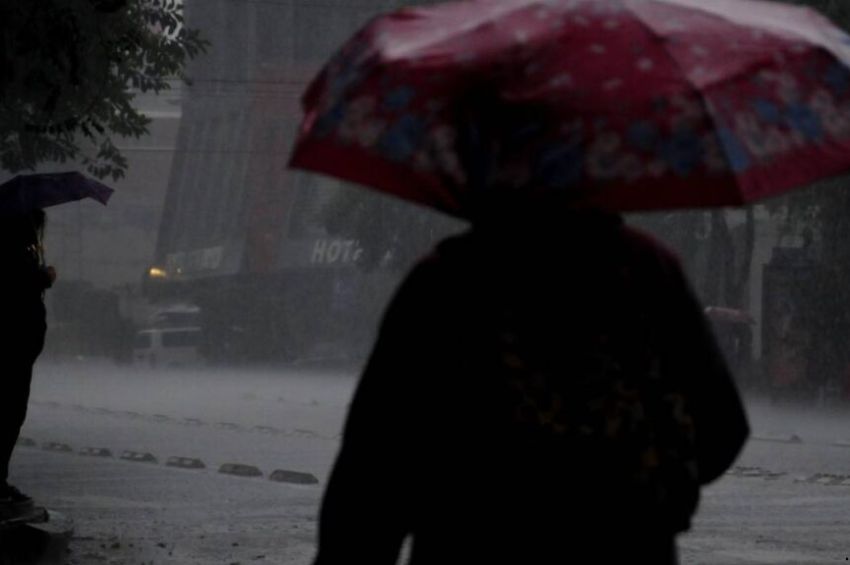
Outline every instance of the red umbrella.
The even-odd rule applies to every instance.
[[[408,8],[375,19],[349,41],[315,79],[304,98],[305,116],[291,165],[363,184],[458,215],[468,214],[467,196],[476,185],[461,165],[455,141],[464,130],[459,115],[475,115],[483,135],[499,140],[500,153],[481,151],[475,159],[487,178],[527,191],[570,191],[579,202],[615,210],[739,205],[846,171],[850,166],[850,38],[813,10],[776,3],[742,0],[472,0],[420,8]],[[535,108],[521,119],[508,118],[512,109]],[[474,92],[486,92],[477,108]],[[488,97],[499,102],[488,111]]]

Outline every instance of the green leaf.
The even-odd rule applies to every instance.
[[[197,31],[183,27],[182,5],[174,0],[17,0],[0,2],[0,62],[4,69],[4,80],[0,87],[0,166],[9,171],[32,169],[42,162],[77,158],[81,153],[80,143],[94,142],[95,157],[88,157],[87,168],[99,177],[123,175],[128,163],[112,141],[113,136],[142,136],[151,122],[132,107],[134,91],[159,91],[169,88],[168,79],[183,74],[187,62],[203,53],[208,44]]]

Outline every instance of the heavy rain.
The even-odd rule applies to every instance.
[[[464,0],[454,2],[386,0],[4,0],[0,5],[3,77],[0,83],[0,352],[0,457],[0,472],[0,565],[447,563],[829,564],[850,560],[850,152],[850,35],[850,4],[840,0]]]

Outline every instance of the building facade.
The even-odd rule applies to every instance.
[[[302,113],[299,100],[309,81],[339,46],[368,19],[381,12],[398,7],[401,2],[350,0],[205,0],[185,3],[187,24],[200,30],[212,44],[208,54],[191,63],[191,84],[186,87],[180,129],[164,207],[149,290],[164,300],[190,301],[201,307],[207,355],[228,360],[268,360],[361,355],[369,342],[383,306],[400,275],[380,268],[364,269],[360,264],[367,244],[353,234],[329,233],[324,216],[328,204],[343,191],[358,190],[338,182],[288,170],[287,163]]]

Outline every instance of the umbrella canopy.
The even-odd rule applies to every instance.
[[[850,38],[815,11],[777,3],[741,0],[471,0],[398,11],[375,19],[344,45],[311,85],[303,100],[306,113],[290,165],[362,184],[460,216],[469,215],[470,199],[481,187],[503,185],[527,192],[563,192],[577,203],[620,211],[744,204],[850,169]],[[500,149],[487,148],[459,153],[457,139],[484,139]],[[469,115],[479,132],[466,132]]]
[[[114,190],[99,182],[89,178],[77,172],[66,172],[62,173],[19,175],[0,185],[0,215],[14,215],[82,199],[88,197],[106,205]]]

